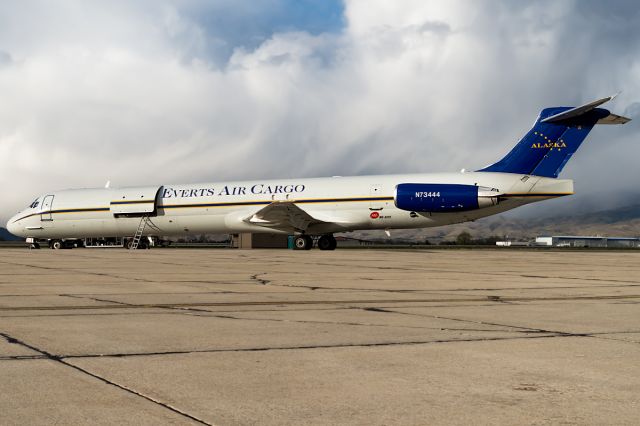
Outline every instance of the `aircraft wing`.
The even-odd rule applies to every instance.
[[[244,221],[251,224],[288,231],[306,231],[311,225],[331,223],[314,217],[298,206],[292,201],[274,201],[247,218]]]

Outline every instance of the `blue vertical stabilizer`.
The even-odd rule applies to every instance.
[[[630,119],[611,114],[608,110],[596,107],[614,97],[607,97],[579,107],[553,107],[542,110],[533,127],[506,156],[499,161],[478,171],[526,174],[556,178],[570,158],[577,150],[595,124],[624,124]]]

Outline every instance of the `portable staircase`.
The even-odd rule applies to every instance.
[[[148,216],[142,216],[139,224],[135,234],[130,248],[131,250],[135,250],[137,249],[142,238],[143,233],[146,227],[149,222],[150,221]]]

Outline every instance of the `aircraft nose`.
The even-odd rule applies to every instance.
[[[22,227],[21,227],[19,223],[14,221],[17,219],[17,215],[15,216],[14,216],[10,219],[9,220],[6,225],[6,229],[12,234],[16,236],[21,236],[20,233]]]

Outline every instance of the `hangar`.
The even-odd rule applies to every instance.
[[[540,236],[536,238],[536,245],[544,246],[567,247],[592,247],[615,248],[640,248],[640,238],[630,237],[615,237],[593,236]]]

